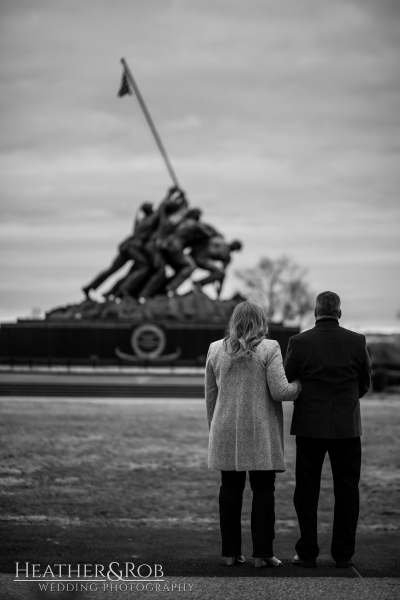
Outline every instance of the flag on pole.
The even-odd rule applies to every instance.
[[[121,82],[119,90],[117,95],[118,97],[122,97],[127,94],[132,95],[132,93],[125,71],[123,73]]]

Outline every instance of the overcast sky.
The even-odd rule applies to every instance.
[[[400,308],[400,205],[399,201],[400,3],[396,0],[155,0],[2,0],[0,9],[1,201],[1,319],[27,316],[35,305],[43,310],[82,300],[80,288],[113,258],[118,243],[130,233],[135,209],[143,200],[158,201],[171,181],[134,98],[116,98],[121,76],[120,57],[127,58],[191,204],[203,208],[205,221],[215,224],[229,239],[241,238],[245,248],[235,256],[225,290],[230,295],[240,286],[233,271],[255,265],[261,256],[288,254],[308,270],[308,282],[316,293],[330,288],[342,297],[345,324],[360,325],[400,324],[395,315]]]

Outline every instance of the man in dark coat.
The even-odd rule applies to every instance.
[[[290,434],[296,435],[296,486],[294,496],[294,503],[298,518],[301,536],[296,545],[297,554],[292,562],[298,566],[315,567],[319,550],[317,538],[317,513],[322,467],[326,451],[329,455],[333,477],[335,501],[331,554],[338,567],[351,567],[353,563],[351,559],[355,551],[355,537],[359,511],[359,484],[361,464],[361,423],[359,399],[365,395],[370,385],[370,363],[364,336],[341,327],[338,321],[341,316],[340,299],[337,294],[328,291],[317,295],[315,312],[316,322],[315,327],[290,339],[285,360],[285,370],[289,382],[299,378],[303,389],[295,402]]]

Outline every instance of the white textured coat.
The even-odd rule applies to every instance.
[[[255,349],[253,358],[244,357],[232,360],[224,348],[223,340],[219,340],[211,344],[207,356],[205,378],[205,388],[207,415],[209,427],[209,442],[208,465],[210,469],[243,471],[252,470],[285,470],[284,455],[283,420],[282,401],[296,400],[302,387],[299,382],[288,383],[283,367],[279,343],[273,340],[263,339]]]

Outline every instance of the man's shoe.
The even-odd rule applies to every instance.
[[[308,568],[316,568],[317,566],[316,560],[303,560],[297,555],[295,555],[292,561],[292,564],[298,566]]]
[[[336,567],[339,568],[349,568],[353,566],[354,564],[355,563],[351,560],[347,560],[349,561],[336,561]]]

